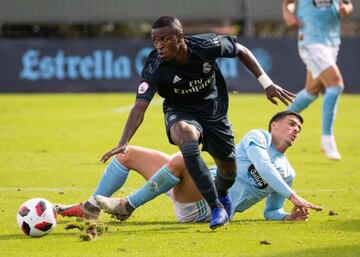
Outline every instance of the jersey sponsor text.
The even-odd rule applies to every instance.
[[[212,76],[205,80],[203,80],[203,78],[196,80],[190,81],[189,84],[190,88],[186,89],[177,88],[173,88],[175,94],[189,94],[193,93],[198,92],[210,85],[211,85],[214,79],[214,75],[212,75]]]

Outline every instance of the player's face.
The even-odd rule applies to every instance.
[[[160,28],[152,29],[151,35],[154,46],[157,51],[162,59],[166,61],[169,61],[175,58],[180,46],[181,39],[180,37],[172,27],[162,27],[164,28]]]
[[[272,133],[273,131],[275,136],[284,141],[289,146],[293,144],[298,137],[301,130],[301,123],[299,119],[296,116],[292,115],[288,115],[276,122],[275,122],[274,126],[276,126],[272,129]]]

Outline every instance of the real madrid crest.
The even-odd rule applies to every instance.
[[[210,72],[212,67],[211,66],[208,62],[205,62],[203,65],[203,72],[206,74]]]

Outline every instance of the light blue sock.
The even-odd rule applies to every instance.
[[[305,108],[309,106],[309,104],[313,102],[317,97],[318,96],[312,95],[305,90],[307,89],[302,89],[297,95],[294,101],[288,108],[289,111],[297,112],[298,113],[305,109]]]
[[[129,173],[129,169],[122,165],[116,158],[117,157],[113,157],[111,162],[109,163],[104,172],[98,185],[96,190],[93,195],[94,196],[99,195],[109,197],[120,188],[125,182],[127,178]]]
[[[180,180],[180,179],[173,175],[169,168],[165,165],[156,172],[143,186],[134,193],[128,197],[128,201],[135,208],[151,200],[161,194],[166,192],[176,185]]]
[[[343,90],[344,89],[340,86],[334,86],[326,88],[325,93],[323,97],[322,122],[322,134],[325,135],[332,135],[333,133],[333,127],[335,119],[337,109],[337,105],[339,97]]]

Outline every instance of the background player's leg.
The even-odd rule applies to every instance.
[[[338,103],[338,100],[343,90],[343,80],[340,72],[337,66],[331,66],[324,71],[320,74],[320,78],[325,86],[326,87],[324,95],[323,103],[322,116],[322,149],[325,153],[328,158],[335,160],[340,160],[341,157],[337,149],[333,130]]]
[[[296,112],[300,112],[309,106],[317,97],[322,88],[322,84],[320,80],[319,79],[313,80],[311,72],[307,71],[306,81],[305,88],[300,91],[297,95],[293,102],[288,108],[288,110]]]

